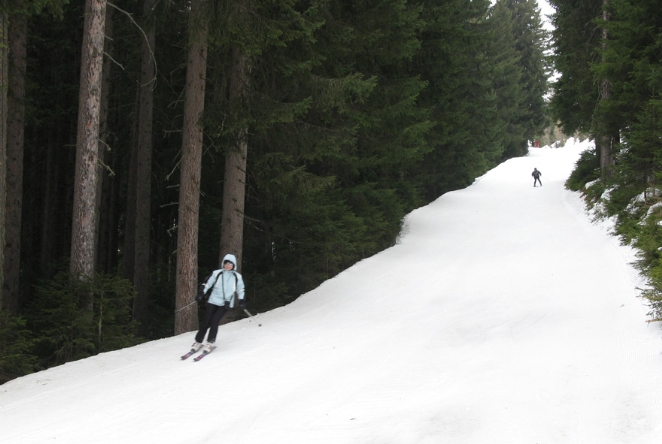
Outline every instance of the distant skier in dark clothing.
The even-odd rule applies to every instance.
[[[532,176],[534,179],[534,185],[532,186],[536,187],[536,182],[540,184],[541,187],[542,185],[540,178],[542,174],[541,172],[536,169],[538,168],[534,168],[534,171],[532,172]]]

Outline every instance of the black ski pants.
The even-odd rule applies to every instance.
[[[196,333],[195,342],[202,343],[207,332],[209,330],[207,341],[212,343],[215,342],[218,330],[220,320],[229,310],[229,306],[218,306],[213,304],[207,303],[207,306],[204,319],[197,334]]]

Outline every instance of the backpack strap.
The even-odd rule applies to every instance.
[[[223,271],[221,271],[218,273],[213,285],[209,288],[212,289],[215,287],[218,280]]]
[[[234,307],[236,300],[237,296],[237,292],[238,278],[237,273],[233,270],[232,272],[235,278],[235,282],[233,294],[232,299],[232,306]]]

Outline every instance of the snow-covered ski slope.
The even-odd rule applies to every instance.
[[[213,443],[236,444],[552,444],[659,444],[662,438],[662,336],[659,325],[646,323],[648,310],[635,289],[641,282],[629,264],[633,251],[620,245],[601,225],[591,224],[578,195],[562,188],[585,143],[573,143],[561,149],[533,149],[528,157],[510,160],[479,178],[471,187],[447,194],[408,215],[401,239],[396,246],[359,263],[288,306],[221,327],[216,351],[200,362],[178,360],[193,341],[193,332],[98,356],[11,381],[0,387],[0,441],[4,444],[192,444]],[[533,188],[530,174],[535,166],[542,171],[543,187]]]

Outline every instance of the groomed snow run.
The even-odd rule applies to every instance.
[[[629,264],[634,258],[632,249],[620,246],[603,224],[593,224],[578,194],[564,190],[564,182],[587,143],[572,140],[563,148],[532,149],[528,156],[507,161],[475,181],[469,188],[449,193],[407,216],[399,244],[359,263],[285,307],[221,327],[216,351],[199,362],[179,360],[193,341],[193,332],[67,364],[0,385],[0,441],[4,444],[215,444],[657,444],[662,442],[662,337],[659,325],[646,323],[648,309],[635,289],[643,283]],[[543,187],[533,187],[532,168],[541,170]]]

